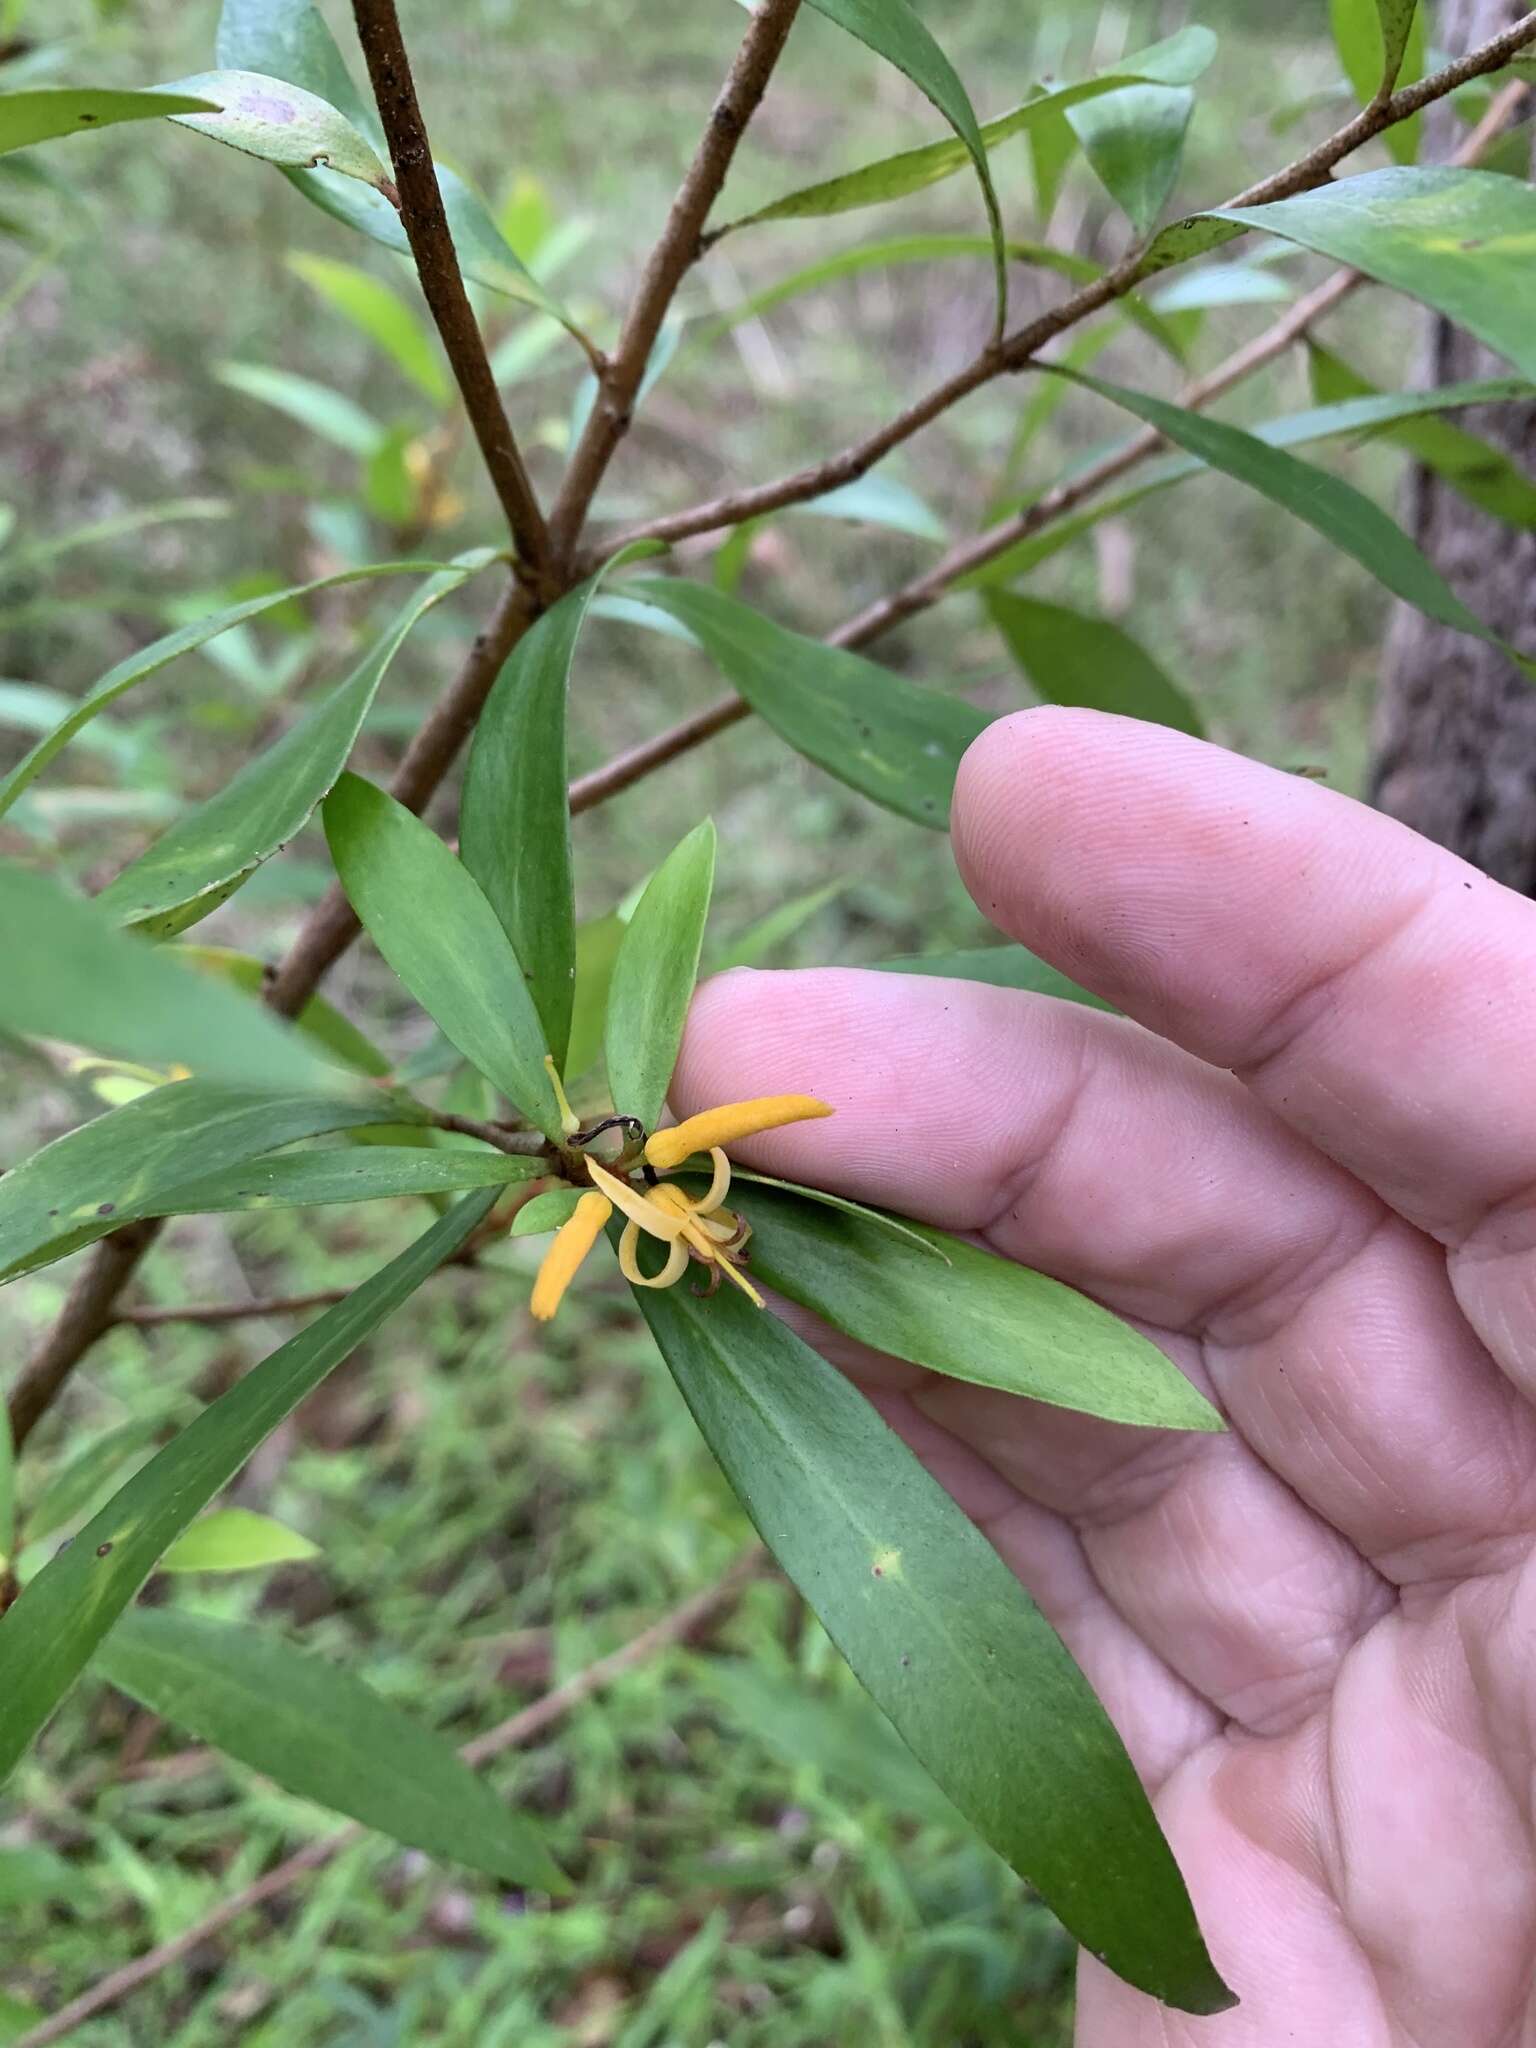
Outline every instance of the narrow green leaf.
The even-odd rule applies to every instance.
[[[1164,315],[1236,305],[1289,303],[1295,296],[1294,289],[1271,268],[1236,262],[1209,265],[1186,274],[1158,292],[1152,303],[1157,312]]]
[[[510,1883],[563,1893],[570,1888],[531,1824],[504,1807],[442,1737],[416,1722],[358,1678],[273,1634],[182,1612],[140,1608],[125,1616],[97,1653],[93,1669],[153,1712],[271,1778],[288,1790],[378,1829],[395,1840]]]
[[[1147,81],[1173,86],[1190,85],[1209,66],[1217,41],[1209,30],[1193,24],[1166,41],[1123,59],[1110,73],[1050,90],[1037,90],[1029,99],[976,130],[983,149],[989,151],[1018,134],[1033,135],[1063,123],[1066,108],[1130,84]],[[822,217],[906,196],[951,176],[973,161],[969,145],[958,137],[903,153],[792,193],[727,226],[729,230],[776,219]]]
[[[757,1310],[733,1290],[703,1302],[677,1288],[638,1293],[639,1305],[706,1439],[760,1532],[899,1734],[983,1838],[1036,1887],[1074,1935],[1122,1977],[1178,2009],[1210,2013],[1232,2003],[1207,1955],[1179,1872],[1119,1738],[1067,1651],[992,1546],[848,1381],[774,1317]]]
[[[21,543],[7,550],[0,565],[0,579],[11,583],[79,549],[111,542],[161,525],[222,520],[230,516],[235,506],[226,500],[198,495],[138,506],[72,527],[63,533]]]
[[[126,1422],[89,1442],[50,1476],[37,1499],[25,1514],[25,1531],[29,1543],[45,1538],[86,1512],[97,1502],[112,1478],[133,1455],[146,1449],[154,1433],[152,1426],[141,1420]]]
[[[1045,702],[1092,708],[1150,721],[1201,737],[1205,725],[1193,703],[1136,641],[1114,624],[1062,606],[1044,603],[1007,592],[989,591],[985,606],[1014,660]]]
[[[405,573],[428,572],[445,567],[440,563],[413,561],[366,565],[247,599],[180,627],[116,664],[52,732],[44,738],[0,781],[0,817],[68,742],[113,700],[182,655],[255,618],[320,590],[359,580]]]
[[[579,634],[606,571],[655,548],[645,542],[625,551],[543,614],[518,643],[498,677],[476,727],[465,778],[460,821],[460,851],[465,866],[491,903],[524,973],[547,1044],[563,1074],[566,1068],[574,997],[576,940],[568,791],[567,703],[570,670]]]
[[[943,523],[920,496],[898,480],[875,471],[786,510],[798,513],[876,525],[942,546],[949,536]]]
[[[548,1136],[560,1135],[559,1112],[543,1061],[547,1048],[526,979],[493,908],[471,875],[430,828],[381,790],[351,774],[342,775],[323,807],[325,829],[339,878],[355,911],[389,965],[454,1046]]]
[[[944,1254],[946,1263],[914,1256],[910,1247],[868,1218],[802,1199],[798,1191],[732,1182],[732,1203],[752,1223],[752,1274],[861,1341],[944,1375],[1144,1428],[1220,1431],[1220,1416],[1159,1348],[1095,1302],[1063,1284],[948,1234],[909,1223],[910,1231]]]
[[[311,997],[294,1020],[294,1027],[349,1068],[372,1078],[380,1078],[392,1072],[392,1062],[345,1016],[321,996]],[[166,956],[228,982],[245,994],[258,995],[266,984],[267,969],[258,958],[225,948],[188,943]]]
[[[1479,170],[1438,167],[1386,169],[1340,180],[1270,205],[1226,208],[1206,218],[1242,228],[1256,228],[1322,253],[1426,304],[1467,329],[1530,377],[1536,377],[1536,210],[1536,188],[1519,179]]]
[[[215,57],[219,66],[262,73],[304,88],[338,108],[356,126],[382,142],[377,113],[352,82],[340,50],[312,0],[223,0],[216,34]]]
[[[689,1660],[689,1681],[708,1698],[718,1701],[742,1733],[761,1742],[794,1769],[808,1764],[840,1784],[878,1802],[885,1811],[905,1812],[929,1825],[955,1830],[964,1827],[964,1820],[863,1692],[812,1693],[800,1672],[791,1679],[781,1679],[747,1658],[710,1655]]]
[[[164,1192],[189,1180],[300,1140],[338,1130],[423,1122],[426,1113],[406,1097],[374,1088],[344,1093],[331,1075],[332,1094],[273,1095],[253,1088],[197,1079],[166,1084],[93,1120],[49,1144],[0,1177],[0,1280],[56,1259],[152,1211]]]
[[[240,1507],[225,1507],[202,1516],[171,1544],[159,1561],[160,1572],[223,1572],[272,1567],[283,1563],[303,1561],[319,1555],[319,1546],[298,1532],[269,1517]],[[115,1636],[109,1640],[117,1646],[121,1638]]]
[[[559,1228],[573,1213],[581,1198],[582,1190],[574,1188],[556,1188],[537,1195],[520,1207],[510,1226],[510,1235],[514,1237],[543,1234]]]
[[[574,997],[564,1077],[571,1085],[581,1080],[597,1062],[603,1052],[603,1033],[612,978],[627,921],[616,911],[578,925],[576,935]]]
[[[428,611],[498,557],[492,549],[480,549],[427,579],[345,681],[273,744],[247,763],[224,788],[184,816],[111,882],[95,901],[108,914],[157,938],[172,935],[197,922],[248,880],[261,864],[301,830],[342,771],[389,666],[412,629]]]
[[[388,284],[356,265],[294,251],[288,257],[289,267],[393,361],[402,373],[434,404],[447,404],[452,389],[432,337],[416,312]]]
[[[947,830],[954,779],[961,756],[990,719],[962,700],[918,686],[864,658],[789,631],[726,594],[699,584],[671,578],[626,581],[625,594],[671,614],[695,635],[743,697],[795,749],[855,789],[913,821],[936,830]]]
[[[1179,176],[1186,136],[1194,106],[1194,93],[1188,88],[1144,83],[1076,103],[1065,114],[1094,173],[1116,204],[1124,211],[1138,237],[1149,232],[1163,210]]]
[[[990,170],[986,145],[968,94],[952,64],[908,0],[810,0],[815,9],[886,60],[911,81],[951,125],[975,168],[990,226],[997,294],[997,324],[1000,331],[1006,312],[1007,288],[1002,217]]]
[[[435,167],[450,231],[466,280],[498,294],[529,305],[552,316],[570,333],[580,333],[559,300],[527,270],[503,239],[484,200],[460,175],[441,163]],[[383,247],[409,257],[409,241],[398,213],[380,193],[324,170],[285,173],[304,196],[324,212]]]
[[[176,113],[170,117],[177,123],[243,152],[292,171],[324,166],[334,175],[359,181],[384,195],[394,190],[390,173],[369,140],[332,104],[299,86],[261,73],[226,68],[171,82],[168,89],[211,101],[219,111],[208,113]]]
[[[1536,389],[1524,379],[1508,378],[1350,399],[1268,421],[1252,429],[1253,437],[1276,449],[1308,445],[1347,435],[1367,434],[1399,421],[1475,404],[1528,400]],[[1103,498],[1082,514],[1053,523],[957,582],[956,589],[973,588],[1012,581],[1083,535],[1102,520],[1126,512],[1146,498],[1190,478],[1209,473],[1210,466],[1196,455],[1179,455],[1146,466],[1134,487]],[[998,514],[1021,507],[1003,505]]]
[[[851,877],[831,882],[780,904],[741,933],[710,965],[710,973],[723,972],[735,967],[755,965],[799,930],[849,886]]]
[[[1536,529],[1536,486],[1520,471],[1500,447],[1444,419],[1428,415],[1410,415],[1380,429],[1380,437],[1406,449],[1414,460],[1438,475],[1452,490],[1480,509],[1519,528]],[[1322,406],[1383,395],[1340,357],[1309,340],[1309,362],[1313,393]]]
[[[65,135],[89,132],[110,125],[199,112],[216,112],[222,102],[203,93],[168,87],[131,91],[67,87],[49,87],[0,94],[0,155]]]
[[[1107,1011],[1115,1007],[1072,981],[1022,946],[993,946],[928,955],[904,957],[873,963],[882,971],[958,979],[1037,993]]]
[[[0,1025],[28,1036],[52,1038],[159,1067],[181,1065],[206,1078],[273,1088],[338,1088],[338,1075],[268,1010],[120,932],[96,904],[72,896],[49,875],[0,861],[0,921],[12,967],[0,980]]]
[[[843,1196],[818,1188],[805,1186],[737,1167],[733,1173],[732,1186],[748,1184],[782,1192],[798,1200],[834,1209],[893,1241],[905,1256],[950,1263],[940,1244],[904,1218],[871,1208]],[[699,1161],[699,1172],[704,1173],[704,1162]]]
[[[16,1477],[14,1443],[6,1405],[0,1402],[0,1560],[8,1561],[14,1552],[16,1529]]]
[[[1244,231],[1232,222],[1211,216],[1197,215],[1172,222],[1153,237],[1137,266],[1136,276],[1139,281],[1207,254],[1238,236]]]
[[[7,1685],[0,1699],[0,1783],[8,1776],[171,1543],[230,1481],[269,1433],[406,1298],[463,1244],[495,1199],[492,1191],[470,1196],[385,1268],[274,1353],[210,1406],[107,1503],[83,1531],[31,1581],[4,1619]]]
[[[659,1123],[696,981],[715,872],[716,836],[713,823],[706,817],[672,850],[650,879],[622,936],[612,974],[604,1037],[607,1073],[616,1112],[637,1118],[649,1129]]]
[[[1332,33],[1345,73],[1363,105],[1400,84],[1410,84],[1423,76],[1425,51],[1424,19],[1414,0],[1329,0]],[[1417,157],[1423,117],[1416,115],[1385,130],[1382,140],[1399,163],[1412,164]]]
[[[310,91],[339,109],[362,131],[382,143],[376,113],[354,86],[333,36],[311,0],[223,0],[216,51],[220,63],[264,72]],[[438,164],[438,182],[463,275],[473,283],[545,310],[570,332],[578,333],[563,307],[530,272],[506,241],[484,201],[458,173]],[[322,169],[287,171],[290,180],[311,203],[378,244],[409,258],[409,241],[398,213],[381,193]]]
[[[336,1148],[259,1158],[167,1189],[156,1202],[154,1214],[186,1214],[314,1206],[505,1186],[548,1173],[547,1161],[476,1149],[430,1149],[382,1146]]]
[[[1340,479],[1234,426],[1085,374],[1059,371],[1136,415],[1190,453],[1246,483],[1304,521],[1360,563],[1396,595],[1436,620],[1496,645],[1504,643],[1465,606],[1415,544],[1374,502]]]
[[[386,429],[356,401],[320,382],[267,365],[229,361],[215,365],[214,374],[220,383],[278,411],[337,446],[365,461],[375,456],[386,435]]]

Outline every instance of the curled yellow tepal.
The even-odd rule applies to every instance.
[[[833,1113],[828,1104],[807,1095],[778,1095],[725,1105],[688,1118],[676,1126],[653,1133],[645,1144],[645,1159],[660,1172],[672,1169],[694,1154],[708,1152],[769,1129],[799,1121],[826,1117]]]
[[[592,1185],[554,1239],[540,1269],[532,1296],[531,1313],[542,1321],[553,1316],[574,1275],[616,1209],[627,1219],[618,1247],[621,1270],[635,1287],[658,1288],[673,1285],[694,1261],[706,1270],[710,1293],[726,1277],[759,1308],[764,1300],[740,1269],[751,1232],[746,1220],[723,1206],[732,1175],[724,1144],[785,1124],[832,1114],[831,1106],[807,1095],[782,1095],[732,1104],[702,1113],[646,1139],[643,1149],[645,1187],[587,1157],[584,1164]],[[656,1174],[675,1168],[699,1153],[709,1156],[712,1174],[707,1189],[697,1197],[675,1182],[657,1182]],[[665,1246],[666,1258],[654,1274],[645,1273],[637,1257],[642,1233]],[[596,1134],[574,1134],[580,1146]]]

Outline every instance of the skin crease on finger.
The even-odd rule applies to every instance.
[[[1054,710],[1001,721],[971,750],[956,795],[956,848],[973,893],[999,924],[1199,1058],[1075,1007],[968,985],[846,973],[728,976],[701,993],[674,1092],[679,1112],[724,1094],[810,1086],[838,1106],[834,1120],[746,1147],[755,1162],[973,1232],[1139,1318],[1229,1411],[1229,1438],[1160,1439],[950,1382],[888,1384],[878,1403],[984,1526],[1064,1631],[1147,1771],[1218,1961],[1244,2003],[1218,2020],[1186,2021],[1084,1964],[1079,2013],[1080,2048],[1263,2048],[1294,2041],[1488,2048],[1536,2040],[1529,1995],[1536,1931],[1530,1788],[1536,1747],[1536,1435],[1525,1399],[1532,1291],[1510,1227],[1490,1256],[1480,1217],[1536,1177],[1536,911],[1357,805],[1154,728]],[[1266,1641],[1291,1675],[1243,1691]],[[1237,1720],[1205,1723],[1189,1682]],[[857,1346],[827,1346],[866,1385]]]

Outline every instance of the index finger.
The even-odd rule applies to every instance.
[[[1456,1246],[1496,1216],[1502,1243],[1531,1244],[1520,1219],[1536,1197],[1536,907],[1402,826],[1338,794],[1149,723],[1047,707],[994,723],[967,753],[954,802],[956,855],[973,897],[995,924],[1165,1037],[1237,1075],[1277,1113],[1421,1228]]]

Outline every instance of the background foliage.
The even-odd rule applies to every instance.
[[[861,2035],[890,2048],[1066,2039],[1069,1953],[1051,1918],[950,1816],[795,1601],[772,1582],[753,1584],[711,1644],[645,1664],[496,1774],[538,1816],[582,1894],[556,1914],[525,1913],[518,1893],[373,1840],[348,1848],[307,1888],[190,1957],[77,2037],[91,2044],[482,2042],[800,2048]],[[437,351],[368,339],[335,302],[361,246],[269,176],[215,175],[202,144],[162,129],[120,131],[51,158],[70,188],[27,203],[32,239],[0,247],[0,495],[18,514],[0,572],[0,747],[8,764],[47,707],[14,681],[76,693],[131,648],[200,611],[394,552],[445,557],[484,538],[490,497],[447,418]],[[535,1342],[522,1309],[536,1253],[514,1239],[479,1277],[443,1275],[268,1440],[233,1494],[316,1546],[262,1574],[198,1581],[202,1613],[274,1617],[449,1733],[484,1728],[727,1567],[749,1534],[626,1298],[592,1289]],[[736,9],[454,0],[413,49],[438,145],[495,197],[515,247],[581,316],[603,313],[653,234],[741,28]],[[330,1819],[97,1688],[77,1694],[16,1780],[0,1822],[0,2041],[117,1961],[185,1925]],[[806,229],[791,221],[730,241],[685,287],[692,323],[599,502],[617,520],[784,469],[852,438],[975,352],[993,311],[985,262],[866,271],[707,337],[710,324],[798,266],[870,237],[870,215]],[[1225,744],[1357,787],[1387,597],[1306,526],[1219,478],[1182,486],[1177,520],[1131,511],[1041,567],[1028,595],[1121,617]],[[942,848],[745,726],[580,823],[580,913],[600,918],[706,808],[722,834],[713,960],[864,961],[985,941]],[[89,887],[268,741],[280,705],[315,699],[405,596],[352,582],[225,637],[122,706],[0,825],[0,852],[46,853]],[[791,514],[755,532],[739,565],[741,594],[819,633],[931,560],[935,532],[969,530],[1034,388],[1001,379],[880,470],[905,528]],[[56,1543],[180,1425],[290,1332],[287,1322],[117,1330],[93,1353],[29,1458],[31,1524]],[[1199,10],[1223,38],[1190,134],[1180,200],[1210,204],[1347,113],[1324,6],[1277,11],[1226,0]],[[732,179],[731,217],[819,175],[933,134],[921,97],[820,20],[804,19]],[[176,1221],[136,1297],[151,1306],[354,1284],[417,1234],[420,1208],[405,1204]],[[989,116],[1042,74],[1078,75],[1181,25],[1181,8],[938,0],[925,13]],[[585,631],[570,743],[577,775],[705,701],[718,685],[699,654],[600,615]],[[13,24],[63,45],[70,75],[128,84],[206,68],[212,8],[63,0]],[[487,310],[535,474],[551,475],[581,401],[580,359],[519,306]],[[881,650],[904,674],[948,676],[983,710],[1030,701],[987,612],[967,599],[926,615]],[[383,780],[483,601],[473,587],[425,617],[384,680],[353,765]],[[275,958],[330,875],[317,828],[212,919],[201,937]],[[1376,293],[1329,328],[1339,355],[1386,389],[1410,382],[1414,310]],[[0,1137],[8,1160],[79,1114],[54,1072],[8,1060]],[[427,1040],[375,955],[354,950],[327,990],[402,1053]],[[1043,421],[1015,487],[1043,483],[1113,430],[1098,402],[1073,394]],[[1081,168],[1068,180],[1052,240],[1105,260],[1124,228]],[[0,1350],[20,1356],[60,1306],[53,1269],[0,1294]],[[977,191],[961,177],[903,204],[900,232],[977,232]],[[1232,401],[1229,417],[1263,419],[1312,402],[1304,361],[1292,354]],[[1266,300],[1207,313],[1199,360],[1212,360],[1274,316]],[[1403,451],[1378,439],[1326,458],[1388,500]],[[1147,382],[1149,342],[1132,328],[1096,357],[1096,375]],[[993,164],[1010,223],[1032,217],[1026,153]],[[1018,313],[1055,294],[1053,281],[1015,271]]]

